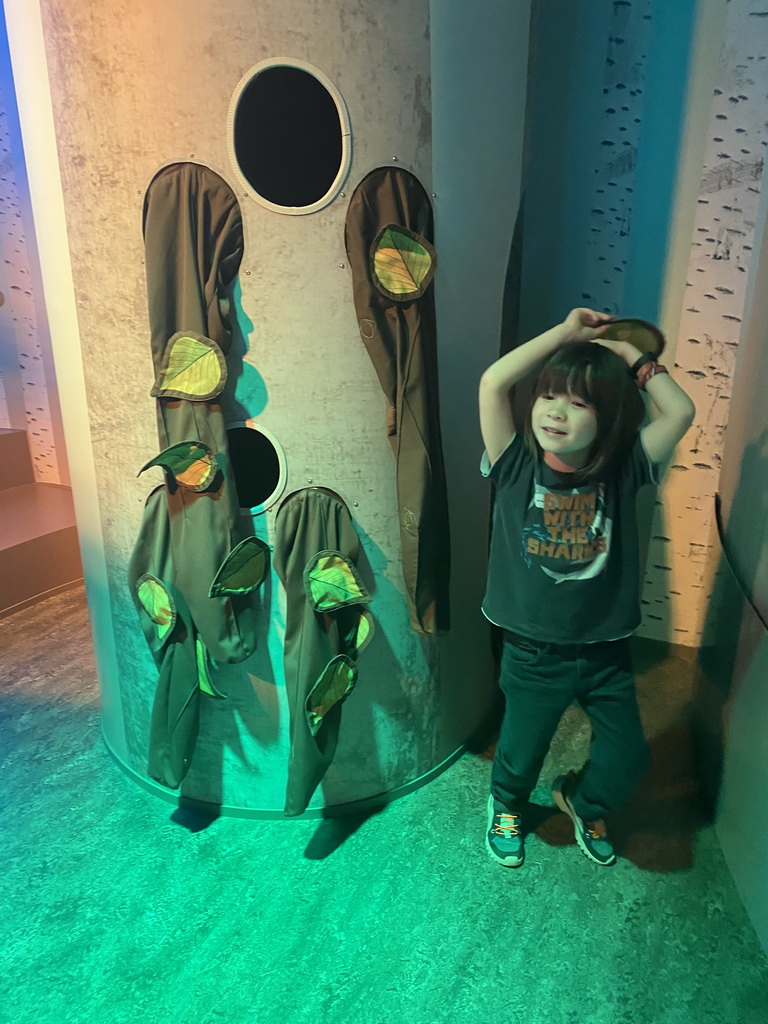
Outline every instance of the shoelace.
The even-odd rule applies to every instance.
[[[509,838],[512,836],[519,835],[519,827],[515,822],[520,816],[501,812],[497,815],[499,821],[494,823],[492,831],[496,834]]]
[[[588,823],[585,827],[591,838],[596,840],[605,838],[607,834],[607,829],[604,820],[596,820]]]

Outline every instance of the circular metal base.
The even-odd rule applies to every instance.
[[[121,770],[142,788],[172,805],[212,817],[223,816],[250,819],[296,820],[321,819],[349,815],[363,815],[380,809],[387,804],[420,788],[435,779],[460,758],[466,750],[466,744],[462,744],[434,768],[411,782],[392,790],[363,799],[319,808],[310,808],[300,815],[287,818],[282,811],[250,808],[211,803],[186,796],[182,793],[170,790],[143,776],[130,767],[112,748],[103,730],[102,737],[108,752]]]

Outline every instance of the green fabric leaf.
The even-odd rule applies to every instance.
[[[178,443],[166,449],[142,467],[138,475],[155,466],[161,466],[175,477],[178,483],[194,491],[203,491],[209,486],[217,472],[217,465],[209,447],[201,442],[189,440]]]
[[[305,591],[315,610],[319,612],[326,612],[349,605],[368,603],[371,598],[356,569],[348,559],[338,551],[323,551],[318,553],[308,562],[304,573]]]
[[[316,736],[322,725],[325,717],[334,706],[345,700],[357,682],[357,667],[347,655],[339,655],[329,662],[306,698],[305,711],[307,722],[312,735]]]
[[[434,250],[425,239],[408,229],[390,224],[382,230],[372,248],[373,271],[378,285],[385,294],[397,299],[413,298],[423,293],[431,281],[435,267]]]
[[[208,665],[208,652],[202,640],[197,635],[195,648],[196,654],[196,659],[198,682],[199,689],[211,696],[217,699],[228,699],[215,686],[212,681]]]
[[[260,586],[268,573],[270,561],[270,549],[264,541],[256,537],[248,537],[237,545],[229,554],[219,569],[209,589],[209,597],[250,593]]]
[[[373,637],[375,630],[374,621],[372,616],[368,610],[364,609],[361,613],[360,617],[358,621],[357,628],[353,641],[357,655],[369,644]]]
[[[355,659],[370,644],[375,632],[375,625],[373,617],[367,608],[357,605],[339,609],[334,614],[334,618],[338,626],[341,643],[340,650]]]
[[[157,626],[158,640],[163,640],[172,630],[176,621],[176,611],[173,600],[164,584],[156,578],[146,573],[138,580],[137,591],[140,602],[151,619]]]
[[[196,401],[207,400],[219,394],[226,380],[226,366],[223,354],[215,342],[201,335],[178,333],[169,340],[162,366],[152,395],[158,397],[175,397]]]

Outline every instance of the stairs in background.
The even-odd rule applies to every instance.
[[[26,433],[22,430],[0,429],[0,619],[56,592],[63,590],[83,579],[71,490],[66,486],[35,482]]]

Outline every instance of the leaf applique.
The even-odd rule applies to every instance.
[[[374,635],[375,629],[373,617],[367,609],[362,609],[357,625],[357,629],[353,641],[354,647],[357,654],[361,653],[364,648],[368,646]]]
[[[338,627],[340,642],[340,650],[356,660],[359,655],[370,643],[375,633],[375,624],[374,619],[367,607],[358,605],[338,609],[333,613],[333,617]]]
[[[205,401],[218,395],[226,382],[226,364],[223,354],[216,343],[201,335],[179,332],[169,340],[161,368],[151,394],[156,397],[174,397],[195,401]]]
[[[426,239],[409,229],[395,225],[389,225],[380,232],[371,248],[373,274],[378,287],[386,296],[402,301],[419,297],[430,284],[436,267],[436,255],[434,249]]]
[[[208,662],[208,652],[202,640],[197,635],[195,648],[198,682],[199,689],[211,696],[217,699],[228,699],[215,686],[212,681],[210,674]]]
[[[152,621],[157,625],[158,639],[162,641],[172,630],[176,621],[176,610],[172,599],[166,587],[156,578],[146,573],[139,580],[137,586],[137,594],[142,605]]]
[[[305,704],[305,713],[310,732],[314,737],[318,733],[328,712],[335,706],[345,700],[357,682],[357,668],[352,660],[346,655],[338,655],[329,662],[307,696]]]
[[[220,567],[209,589],[209,597],[214,597],[249,593],[259,587],[267,576],[270,562],[270,549],[264,541],[256,537],[248,537],[237,545],[230,553]]]
[[[153,466],[161,466],[175,477],[179,484],[197,492],[205,490],[213,480],[217,472],[217,465],[210,448],[202,442],[189,440],[180,442],[166,449],[140,469],[139,475]]]
[[[305,591],[315,610],[319,612],[327,612],[349,605],[368,603],[371,598],[356,569],[348,559],[338,551],[320,551],[307,564],[304,571]]]

